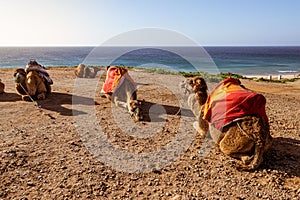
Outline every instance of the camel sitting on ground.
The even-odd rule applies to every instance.
[[[246,89],[238,79],[228,78],[219,83],[204,102],[205,97],[204,90],[200,88],[207,88],[205,81],[199,77],[196,77],[187,82],[189,83],[191,89],[190,100],[189,99],[191,110],[199,116],[197,125],[193,127],[202,134],[205,133],[210,133],[211,137],[219,146],[221,151],[228,156],[241,160],[242,161],[235,166],[240,170],[253,170],[259,167],[263,160],[263,154],[272,146],[272,138],[270,134],[270,130],[268,120],[265,109],[266,100],[264,96],[255,92]],[[200,108],[194,105],[198,103]],[[204,119],[208,123],[203,123]],[[202,98],[198,98],[199,94]]]
[[[133,80],[128,73],[127,69],[123,67],[119,66],[108,66],[107,69],[107,73],[105,82],[103,85],[101,92],[104,93],[106,97],[110,100],[117,106],[127,109],[134,121],[138,121],[142,120],[141,111],[142,104],[141,102],[137,100],[137,90],[136,85]]]
[[[50,85],[46,85],[45,81],[43,78],[43,76],[36,71],[31,71],[27,73],[26,73],[24,69],[20,68],[19,68],[15,70],[14,75],[13,74],[16,83],[15,87],[17,92],[22,98],[25,101],[31,101],[31,98],[37,100],[42,100],[46,98],[46,94],[51,92],[51,88]]]
[[[79,64],[75,70],[74,71],[76,77],[81,78],[95,78],[98,71],[102,70],[101,69],[96,67],[88,67],[83,64]]]
[[[25,69],[21,68],[16,69],[13,75],[14,79],[16,83],[15,87],[18,94],[21,95],[23,100],[26,101],[31,101],[32,99],[36,100],[42,100],[46,98],[46,94],[52,93],[51,92],[51,86],[53,82],[45,68],[34,60],[30,60],[28,64],[26,65]]]

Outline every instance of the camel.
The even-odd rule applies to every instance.
[[[265,110],[265,106],[266,100],[264,96],[255,92],[249,90],[244,87],[238,79],[228,78],[222,81],[216,87],[206,99],[206,101],[204,101],[206,95],[203,88],[207,88],[205,81],[200,77],[196,77],[187,83],[189,83],[191,90],[194,94],[190,96],[191,108],[194,113],[198,114],[198,123],[195,129],[202,134],[208,132],[223,153],[231,157],[241,160],[241,162],[236,165],[236,168],[240,170],[252,170],[257,169],[263,160],[263,154],[269,150],[272,144],[272,137],[270,134],[270,130],[267,116]],[[200,107],[195,106],[196,101]],[[203,98],[198,98],[199,94]],[[203,123],[204,119],[207,123]]]
[[[97,72],[101,70],[100,68],[90,67],[88,67],[83,64],[79,64],[75,70],[74,71],[76,77],[81,78],[95,78],[97,73]]]
[[[108,66],[107,69],[107,74],[105,82],[102,88],[102,93],[105,93],[105,96],[110,100],[117,106],[127,109],[134,121],[138,121],[142,120],[141,112],[141,104],[142,103],[137,100],[137,91],[135,83],[129,75],[127,71],[124,67],[118,66]]]

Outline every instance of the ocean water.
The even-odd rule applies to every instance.
[[[11,68],[24,67],[30,59],[34,59],[44,66],[76,66],[80,63],[84,63],[88,65],[99,65],[103,66],[110,65],[121,64],[129,66],[161,68],[165,68],[177,71],[196,71],[219,72],[230,72],[245,75],[259,75],[296,74],[300,73],[300,47],[295,46],[283,47],[277,47],[274,46],[270,47],[204,47],[204,49],[199,47],[96,47],[4,47],[0,47],[0,68]]]
[[[30,59],[35,59],[41,64],[45,66],[72,66],[77,65],[82,62],[89,53],[94,47],[0,47],[0,68],[14,68],[25,67],[27,63],[28,63]]]

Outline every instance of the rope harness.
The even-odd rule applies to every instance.
[[[38,109],[39,108],[42,106],[38,104],[37,101],[34,100],[23,86],[21,83],[20,85],[24,91],[28,96],[30,99]]]

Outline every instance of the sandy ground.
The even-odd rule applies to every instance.
[[[139,71],[130,71],[130,74],[139,85],[138,99],[145,99],[143,112],[145,120],[134,124],[124,109],[117,108],[100,95],[100,90],[103,80],[100,71],[96,79],[87,79],[75,80],[72,69],[50,69],[49,73],[54,81],[53,92],[47,99],[38,102],[41,108],[36,108],[32,102],[25,102],[15,93],[11,70],[0,70],[0,77],[6,85],[6,93],[0,95],[1,118],[0,123],[0,199],[300,199],[300,123],[300,82],[282,84],[278,83],[264,83],[247,80],[242,80],[243,84],[250,89],[263,93],[267,99],[267,112],[270,122],[271,134],[274,138],[274,143],[270,151],[265,155],[263,163],[259,169],[253,172],[239,172],[233,166],[236,161],[224,155],[207,139],[201,139],[191,127],[194,117],[186,105],[186,100],[177,84],[184,78],[172,75],[159,75],[146,73]],[[211,89],[214,84],[209,84]]]

